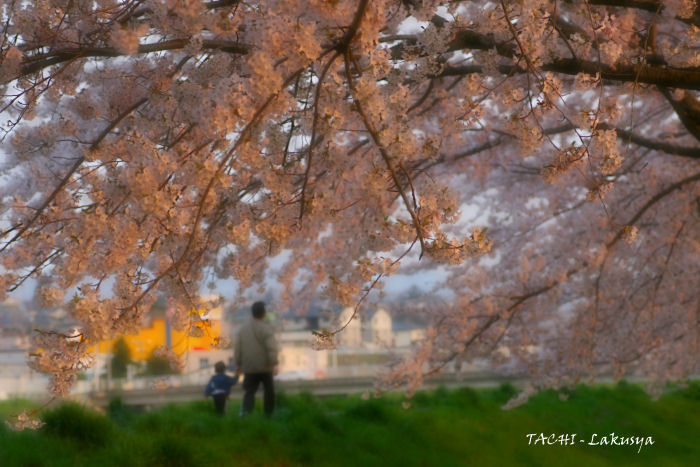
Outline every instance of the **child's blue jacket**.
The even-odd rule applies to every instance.
[[[233,378],[223,373],[220,374],[216,374],[212,376],[205,389],[204,394],[206,396],[210,396],[220,394],[224,394],[228,396],[230,393],[231,387],[238,382],[238,378]]]

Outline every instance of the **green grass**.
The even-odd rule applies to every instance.
[[[658,401],[652,401],[638,386],[622,383],[615,386],[580,386],[572,390],[542,392],[518,408],[504,412],[500,407],[516,392],[510,385],[481,391],[467,388],[416,393],[407,409],[403,395],[393,394],[367,400],[354,396],[319,399],[307,393],[294,396],[279,395],[277,412],[270,420],[257,413],[246,419],[237,418],[238,403],[233,401],[225,418],[216,416],[209,401],[168,406],[150,413],[139,414],[115,401],[104,415],[75,404],[65,404],[41,413],[46,424],[41,430],[17,432],[0,426],[0,466],[196,466],[259,465],[298,466],[317,465],[340,466],[463,466],[540,465],[605,466],[636,465],[695,466],[700,458],[700,382],[683,389],[670,388]],[[587,446],[593,432],[603,436],[613,432],[619,435],[652,436],[655,444],[643,447],[640,454],[635,446]],[[526,433],[574,433],[587,441],[570,446],[528,445]],[[27,401],[0,402],[0,418],[32,406]],[[568,401],[560,400],[560,394],[568,395]]]

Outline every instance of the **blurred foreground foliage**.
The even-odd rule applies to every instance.
[[[3,424],[0,428],[0,466],[63,466],[86,465],[115,466],[297,465],[400,466],[411,465],[641,465],[690,466],[700,457],[696,434],[700,431],[700,381],[684,387],[669,388],[658,401],[652,401],[639,386],[623,383],[612,386],[586,386],[539,393],[523,406],[505,412],[500,407],[518,391],[508,384],[492,389],[447,389],[419,392],[410,400],[399,394],[387,394],[379,398],[356,395],[319,398],[307,393],[291,396],[279,393],[277,413],[269,420],[258,412],[246,419],[238,418],[238,401],[231,401],[226,417],[217,417],[209,400],[168,406],[149,413],[139,413],[115,399],[104,414],[73,402],[43,411],[44,428],[36,431],[13,432]],[[588,440],[592,435],[653,436],[655,445],[643,447],[640,454],[635,446],[528,446],[526,433],[574,433]],[[32,406],[25,400],[0,402],[0,418]]]

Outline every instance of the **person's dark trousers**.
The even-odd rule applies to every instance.
[[[252,413],[255,402],[255,396],[259,385],[262,381],[264,393],[264,411],[267,416],[271,415],[274,409],[275,401],[275,397],[273,381],[273,376],[271,372],[264,373],[245,373],[243,383],[244,395],[241,407],[241,416]]]
[[[215,410],[217,414],[224,415],[225,413],[226,400],[227,398],[226,394],[214,394],[216,395],[212,395],[212,397],[214,402]]]

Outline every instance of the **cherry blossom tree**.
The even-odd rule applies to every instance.
[[[505,372],[527,371],[536,386],[559,386],[604,372],[639,372],[659,382],[697,372],[700,301],[700,11],[693,0],[513,0],[487,1],[391,0],[44,0],[2,1],[3,169],[1,189],[0,294],[11,293],[29,279],[43,275],[39,294],[46,305],[65,304],[81,328],[75,336],[49,330],[37,334],[33,368],[52,374],[51,393],[65,395],[79,372],[90,365],[89,344],[136,330],[159,292],[172,298],[178,328],[201,332],[197,291],[209,275],[235,279],[241,291],[263,285],[271,256],[287,258],[276,276],[290,302],[319,294],[342,304],[356,304],[388,275],[443,268],[447,278],[439,288],[446,305],[434,308],[427,339],[387,372],[387,380],[415,388],[425,375],[480,357]],[[334,331],[317,334],[319,347],[333,345]]]

